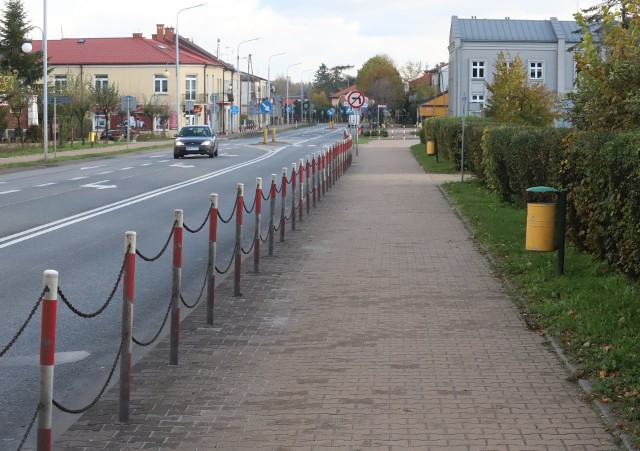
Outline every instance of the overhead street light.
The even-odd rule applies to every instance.
[[[301,64],[301,62],[297,62],[299,63],[292,64],[287,67],[286,74],[286,101],[285,106],[286,118],[286,122],[288,125],[290,121],[289,118],[289,112],[288,114],[287,110],[289,107],[289,101],[288,103],[289,97],[289,77],[288,73],[290,68]]]
[[[180,105],[180,88],[179,65],[179,30],[178,26],[179,22],[179,16],[181,12],[206,5],[208,3],[203,3],[201,4],[195,5],[187,7],[180,9],[176,15],[176,27],[175,31],[176,47],[176,99],[177,126],[177,131],[179,131],[181,127],[181,114],[182,116]]]
[[[239,64],[240,58],[239,53],[240,49],[240,45],[244,43],[254,41],[260,39],[260,37],[250,39],[239,42],[237,49],[237,65],[236,70],[237,68],[238,86],[237,90],[238,94],[238,121],[237,130],[239,131],[241,116],[242,99],[241,96],[242,95],[241,88],[242,84]]]

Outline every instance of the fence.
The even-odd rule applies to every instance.
[[[284,241],[287,221],[296,231],[296,217],[301,221],[304,213],[309,214],[352,164],[352,139],[345,134],[345,139],[337,142],[327,149],[292,164],[291,176],[287,177],[287,169],[283,167],[280,187],[277,186],[277,174],[272,174],[270,186],[265,197],[261,178],[257,178],[254,198],[250,207],[245,203],[245,186],[239,182],[233,210],[227,218],[220,214],[218,194],[211,194],[204,222],[193,229],[183,222],[183,210],[174,210],[174,219],[168,238],[157,255],[145,256],[137,247],[136,231],[126,232],[123,258],[117,278],[105,302],[95,312],[82,312],[69,301],[60,287],[57,270],[44,271],[42,290],[33,308],[8,344],[0,350],[0,358],[4,356],[20,337],[36,313],[41,307],[41,328],[39,401],[18,448],[22,448],[34,425],[38,421],[37,450],[50,450],[52,445],[52,420],[54,407],[66,413],[79,414],[88,410],[97,403],[110,383],[119,363],[119,421],[128,422],[131,387],[131,368],[133,345],[144,347],[156,342],[169,320],[169,365],[179,365],[180,308],[194,309],[200,302],[206,290],[206,324],[213,325],[214,319],[216,276],[226,274],[233,268],[235,297],[241,295],[242,256],[253,254],[253,271],[259,273],[260,265],[261,243],[267,243],[268,256],[273,256],[275,236],[279,232],[279,241]],[[58,298],[76,315],[82,318],[93,318],[103,313],[112,301],[120,285],[122,285],[122,318],[120,344],[107,378],[97,395],[87,406],[75,409],[64,406],[53,397],[56,333],[56,321]],[[136,338],[133,333],[133,317],[135,294],[135,281],[137,257],[146,262],[157,262],[165,253],[172,243],[172,279],[171,296],[161,324],[152,338],[145,342]],[[198,298],[189,304],[182,295],[182,272],[184,231],[196,235],[209,223],[207,270]],[[219,267],[217,260],[217,240],[219,223],[228,224],[235,218],[235,243],[231,259],[223,268]],[[255,224],[249,249],[243,247],[243,214],[255,214]],[[263,200],[269,204],[269,224],[265,237],[261,231]],[[279,193],[281,197],[279,218],[276,222],[276,199]],[[287,215],[287,186],[291,187],[289,215]]]

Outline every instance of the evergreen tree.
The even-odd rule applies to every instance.
[[[0,22],[0,53],[2,57],[0,61],[0,72],[7,74],[14,74],[17,80],[27,86],[32,86],[42,78],[43,66],[42,58],[44,54],[40,51],[27,54],[22,51],[22,45],[26,42],[29,32],[32,28],[29,23],[25,12],[21,0],[7,0]]]

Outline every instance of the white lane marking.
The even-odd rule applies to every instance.
[[[81,213],[64,218],[11,235],[0,238],[0,249],[5,248],[50,232],[123,208],[143,201],[217,177],[244,167],[252,165],[274,156],[287,147],[285,146],[266,154],[248,161],[241,163],[185,181],[154,190]]]
[[[166,156],[162,155],[155,155],[153,156],[148,157],[150,158],[163,158]]]
[[[96,174],[98,175],[104,175],[112,173],[114,171],[106,171],[102,172]]]
[[[35,187],[44,187],[54,185],[58,183],[56,182],[48,182],[50,183],[38,184],[40,185],[35,185]]]
[[[86,170],[93,169],[106,166],[107,165],[95,165],[97,166],[81,167],[80,170]]]
[[[0,195],[4,194],[15,193],[13,192],[18,192],[21,190],[10,190],[6,191],[0,192]]]
[[[192,168],[196,166],[194,165],[187,165],[183,163],[178,163],[174,164],[168,166],[170,167],[174,167],[187,168]]]
[[[98,190],[115,188],[118,186],[114,185],[105,185],[103,184],[109,182],[109,180],[104,180],[102,181],[96,182],[89,184],[81,185],[81,187],[92,188],[98,189]]]
[[[142,166],[142,167],[151,165],[154,163],[146,163],[139,165]]]
[[[232,157],[236,157],[239,155],[224,153],[218,155],[221,156],[227,156]]]
[[[74,177],[76,178],[67,179],[70,181],[75,181],[85,179],[89,177],[87,176],[80,176],[78,177]]]
[[[0,184],[4,184],[8,182],[0,181]]]
[[[172,160],[168,159],[166,160],[161,160],[158,162],[163,163],[168,162]]]
[[[127,167],[119,169],[120,171],[124,171],[134,169],[133,167]]]

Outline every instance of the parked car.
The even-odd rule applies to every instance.
[[[126,142],[127,136],[127,132],[126,128],[118,128],[116,129],[110,129],[102,131],[100,135],[102,140],[117,141],[125,140]],[[135,141],[139,133],[133,129],[129,132],[130,134],[130,140]]]
[[[206,125],[190,125],[182,128],[178,134],[174,135],[175,139],[174,148],[174,158],[178,159],[189,154],[194,154],[207,155],[211,158],[218,155],[218,140],[211,128]]]

